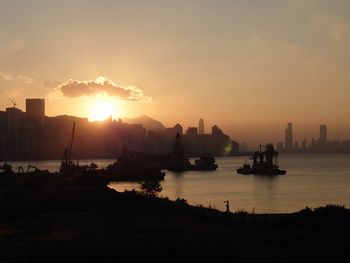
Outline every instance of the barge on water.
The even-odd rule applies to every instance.
[[[274,150],[273,144],[266,144],[265,149],[264,153],[261,149],[261,144],[259,150],[260,151],[255,151],[253,155],[250,159],[254,160],[252,165],[248,164],[247,163],[237,169],[237,173],[246,175],[250,174],[261,175],[281,175],[286,174],[286,170],[284,170],[280,169],[277,163],[278,157],[278,152]]]

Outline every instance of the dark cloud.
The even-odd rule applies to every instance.
[[[132,101],[138,101],[149,100],[149,97],[145,97],[142,90],[136,87],[132,86],[125,87],[119,86],[115,84],[110,80],[104,77],[100,77],[93,81],[87,81],[69,80],[65,83],[59,86],[59,88],[63,95],[70,98],[73,98],[85,96],[91,96],[101,94],[109,96],[119,97],[120,99]]]

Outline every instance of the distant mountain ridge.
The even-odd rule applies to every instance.
[[[161,130],[165,129],[165,127],[161,122],[150,117],[146,115],[141,115],[141,116],[133,118],[124,118],[123,121],[130,124],[142,124],[145,129],[148,130]]]

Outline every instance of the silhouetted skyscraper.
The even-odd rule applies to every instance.
[[[175,130],[177,134],[178,132],[181,136],[183,133],[183,127],[178,123],[174,126],[174,130]]]
[[[45,101],[44,99],[34,98],[32,99],[26,99],[26,112],[28,116],[34,118],[38,120],[43,121],[45,116]]]
[[[201,119],[199,119],[199,123],[198,132],[200,134],[204,134],[205,133],[204,126],[204,121],[201,117]]]
[[[320,143],[326,143],[327,141],[327,125],[320,125]]]
[[[212,128],[212,135],[217,135],[218,136],[223,135],[223,133],[221,129],[216,125],[215,124]]]
[[[288,123],[287,127],[285,131],[285,149],[287,152],[292,150],[293,148],[293,138],[292,123]]]
[[[17,135],[20,133],[21,119],[21,115],[22,111],[14,107],[12,108],[6,108],[7,118],[7,134],[10,135]]]

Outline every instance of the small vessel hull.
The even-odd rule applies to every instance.
[[[269,176],[282,175],[286,174],[286,170],[279,169],[279,167],[277,164],[277,160],[278,152],[274,150],[273,144],[267,144],[265,147],[265,151],[261,151],[261,144],[259,151],[255,151],[253,155],[250,159],[254,160],[252,165],[251,165],[247,163],[237,169],[237,173],[247,175],[251,174],[258,175],[267,175]]]
[[[247,168],[239,168],[236,170],[238,174],[248,175],[252,174],[257,175],[271,175],[269,176],[278,175],[282,175],[286,174],[286,170],[277,169],[265,170],[245,169]]]
[[[191,165],[179,166],[172,166],[168,168],[168,170],[176,172],[193,171],[213,171],[217,169],[218,167],[218,165],[217,164],[205,165],[189,164]]]

